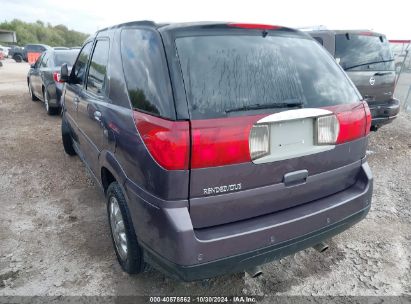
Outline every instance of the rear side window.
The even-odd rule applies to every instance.
[[[345,70],[360,71],[373,71],[384,70],[395,71],[395,64],[389,43],[384,36],[350,34],[340,34],[336,35],[336,53],[335,55],[336,59]]]
[[[109,51],[109,40],[98,40],[96,43],[93,54],[91,60],[87,80],[87,90],[99,94],[103,92],[103,90],[107,72],[107,66]]]
[[[172,106],[170,81],[164,56],[162,43],[157,33],[148,30],[132,29],[124,29],[121,33],[121,53],[124,71],[129,97],[133,108],[148,113],[167,118],[171,118],[175,116],[175,111]]]
[[[76,84],[84,84],[85,82],[85,76],[87,65],[91,50],[92,44],[92,42],[88,42],[83,48],[80,53],[76,62],[72,69],[70,82]]]
[[[38,68],[42,65],[41,64],[42,60],[45,55],[45,53],[43,53],[43,54],[39,56],[35,63],[35,67]]]
[[[302,103],[304,107],[321,107],[345,103],[357,102],[360,98],[356,90],[332,57],[315,40],[295,37],[275,36],[229,36],[201,36],[177,38],[176,44],[183,75],[191,117],[195,119],[223,117],[227,116],[232,110],[242,108],[246,111],[251,107],[262,107],[277,103]]]
[[[45,52],[43,58],[42,56],[41,67],[46,68],[48,65],[50,54],[47,52]]]
[[[313,37],[319,44],[324,45],[323,39],[320,37]]]

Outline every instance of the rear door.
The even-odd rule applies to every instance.
[[[48,91],[49,97],[50,98],[54,96],[55,96],[55,92],[53,75],[54,70],[53,53],[52,51],[46,51],[46,55],[47,54],[42,62],[40,72],[40,79],[42,87],[44,86],[44,88]]]
[[[315,41],[298,33],[254,30],[229,32],[223,32],[204,33],[200,36],[177,35],[176,46],[181,67],[190,115],[191,134],[190,213],[195,228],[201,228],[238,221],[282,210],[338,192],[352,185],[355,181],[365,149],[364,140],[357,140],[347,144],[317,144],[318,117],[328,114],[328,110],[336,112],[345,111],[355,118],[357,110],[360,119],[365,117],[364,106],[359,102],[360,96],[330,55]],[[365,125],[359,128],[364,136]]]
[[[88,70],[86,86],[79,96],[77,119],[80,137],[80,144],[91,170],[97,177],[99,168],[98,158],[105,142],[103,133],[104,129],[104,119],[103,114],[105,105],[108,101],[107,86],[107,68],[109,49],[109,39],[97,39],[91,58]]]
[[[49,59],[50,54],[46,51],[41,57],[38,57],[42,59],[39,63],[35,77],[34,88],[36,95],[43,99],[43,75],[46,68],[47,70],[47,63]]]
[[[354,33],[336,34],[336,51],[335,56],[337,60],[349,76],[364,98],[371,106],[386,102],[392,98],[395,86],[395,64],[389,43],[385,36],[367,32],[355,34]]]
[[[74,139],[79,145],[78,133],[77,110],[79,105],[80,97],[83,93],[83,88],[85,84],[86,80],[86,73],[89,59],[93,43],[94,42],[90,41],[83,46],[75,63],[70,74],[69,82],[66,83],[64,99],[64,103],[65,117],[69,122],[72,127],[72,131],[74,132]]]
[[[42,58],[44,57],[45,53],[43,55],[39,57],[35,63],[33,68],[31,68],[30,75],[30,80],[31,88],[33,92],[36,96],[41,96],[41,90],[39,90],[40,77],[40,73]]]

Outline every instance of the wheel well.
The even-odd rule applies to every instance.
[[[116,181],[115,177],[113,175],[107,168],[103,167],[102,166],[101,173],[101,180],[105,194],[109,186],[112,182]]]

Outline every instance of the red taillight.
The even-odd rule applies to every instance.
[[[281,28],[281,26],[270,25],[264,24],[257,24],[239,23],[229,23],[228,26],[233,27],[248,29],[252,29],[269,30],[275,30]]]
[[[337,106],[327,107],[327,108],[335,113],[338,119],[339,123],[339,134],[337,139],[336,144],[339,144],[354,140],[365,136],[368,134],[367,129],[367,124],[368,124],[365,105],[362,103],[358,104],[346,104]]]
[[[62,83],[60,75],[60,74],[61,73],[55,72],[54,71],[53,76],[54,81],[61,83]]]
[[[189,123],[186,121],[170,121],[150,115],[135,111],[133,113],[136,126],[144,142],[152,157],[164,168],[170,170],[184,170],[188,169],[189,161]]]
[[[251,161],[250,148],[250,130],[257,121],[267,115],[257,115],[253,116],[199,120],[191,120],[191,168],[200,168],[221,166],[242,163]],[[188,121],[171,121],[135,111],[133,113],[136,126],[152,157],[164,168],[170,170],[184,170],[189,168],[190,152],[190,126]],[[371,118],[367,103],[354,105],[350,104],[328,107],[336,116],[330,114],[330,118],[337,116],[338,122],[331,123],[324,120],[321,125],[324,129],[329,125],[338,125],[338,129],[334,127],[329,133],[321,133],[327,143],[335,140],[333,133],[337,132],[338,136],[335,144],[340,144],[363,137],[369,133]],[[264,150],[260,149],[257,154]]]
[[[191,122],[192,128],[192,152],[191,167],[195,168],[212,167],[247,162],[251,161],[249,146],[249,140],[250,130],[254,123],[263,116],[260,115],[254,116],[214,119],[202,120],[194,120]]]

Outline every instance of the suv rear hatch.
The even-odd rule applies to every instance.
[[[336,48],[335,58],[347,73],[364,98],[371,106],[381,104],[393,98],[396,77],[395,72],[395,64],[389,43],[384,35],[366,31],[368,32],[338,34],[336,35],[335,50]]]
[[[225,28],[206,35],[201,33],[177,37],[175,41],[183,78],[190,115],[190,135],[191,141],[189,201],[191,218],[194,228],[202,228],[224,224],[260,216],[302,204],[342,191],[355,183],[365,153],[366,143],[365,136],[369,131],[370,117],[367,105],[361,101],[361,97],[331,56],[313,40],[304,34],[286,28],[230,24]]]

